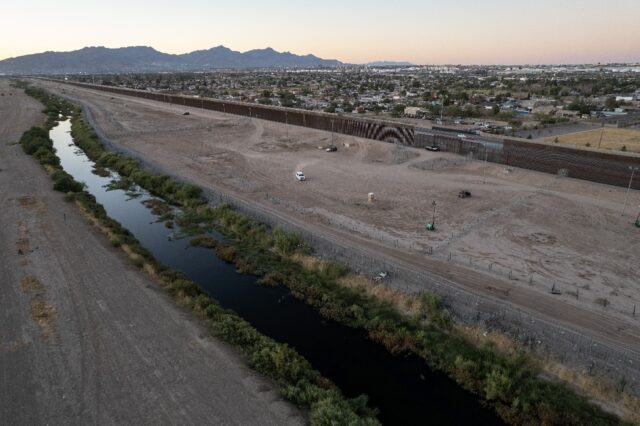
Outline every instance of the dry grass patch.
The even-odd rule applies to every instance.
[[[25,254],[29,251],[30,245],[29,240],[26,238],[20,238],[16,243],[16,247],[20,255],[21,254]]]
[[[362,290],[368,294],[377,298],[388,302],[396,308],[400,313],[412,316],[420,314],[422,308],[422,304],[419,298],[413,297],[400,291],[389,288],[383,283],[377,283],[362,275],[352,274],[348,274],[338,280],[338,283],[348,288],[357,289]]]
[[[640,424],[640,399],[625,392],[624,389],[624,380],[617,383],[612,383],[610,378],[593,376],[586,373],[578,372],[553,360],[548,360],[541,363],[541,368],[543,372],[552,376],[568,384],[577,391],[586,396],[604,409],[613,412],[617,415],[635,424]]]
[[[36,277],[32,276],[26,276],[21,281],[21,290],[25,293],[39,293],[45,288],[42,284]]]
[[[488,344],[494,348],[499,353],[509,356],[514,356],[518,354],[519,349],[515,341],[505,334],[500,332],[489,331],[485,330],[480,327],[460,324],[455,324],[455,330],[476,346],[480,347]]]
[[[414,297],[397,290],[391,289],[381,282],[379,283],[375,282],[363,275],[350,273],[337,279],[338,284],[348,288],[360,290],[381,300],[391,303],[400,312],[407,315],[416,315],[421,312],[422,304],[419,298]],[[329,269],[332,263],[313,256],[296,253],[291,258],[302,265],[305,269],[320,273]]]
[[[591,130],[558,136],[556,141],[560,144],[583,146],[588,146],[592,148],[598,148],[619,151],[625,146],[627,151],[634,152],[640,152],[640,130],[628,129],[609,128],[604,128]],[[555,142],[556,137],[545,138],[545,142]]]
[[[19,204],[22,208],[29,209],[30,209],[34,208],[37,204],[37,203],[36,199],[30,196],[22,196],[17,199]]]
[[[113,243],[118,241],[117,245],[127,256],[133,263],[137,267],[145,271],[154,278],[157,278],[157,272],[153,266],[146,262],[143,257],[133,251],[133,250],[129,245],[120,243],[120,237],[114,233],[107,227],[102,224],[99,219],[95,217],[92,213],[86,210],[82,203],[76,201],[75,204],[88,221],[104,235],[108,238],[112,245],[117,246]]]
[[[31,303],[31,316],[34,321],[40,328],[44,337],[48,338],[52,336],[54,332],[55,314],[55,308],[48,303],[42,300],[34,299]]]
[[[25,222],[20,219],[17,223],[18,233],[20,237],[15,244],[17,251],[18,249],[18,254],[22,255],[27,254],[30,248],[29,240],[27,237],[29,233],[27,226]]]

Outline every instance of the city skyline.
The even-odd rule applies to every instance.
[[[133,3],[116,0],[108,5],[65,1],[52,4],[41,0],[28,0],[20,4],[13,4],[6,12],[5,24],[0,29],[1,39],[17,41],[0,45],[0,59],[50,51],[72,51],[88,46],[122,47],[145,44],[163,52],[179,54],[221,45],[240,51],[271,47],[276,50],[317,56],[357,64],[380,60],[407,61],[417,64],[554,64],[640,62],[640,30],[633,20],[640,15],[640,3],[630,0],[613,0],[604,6],[595,0],[556,2],[545,0],[538,2],[488,0],[479,4],[467,0],[445,5],[430,1],[401,0],[390,7],[383,1],[356,1],[346,4],[330,0],[319,6],[302,8],[292,0],[281,0],[265,4],[252,2],[221,6],[198,0],[190,0],[179,8],[164,7],[163,3],[144,0]]]

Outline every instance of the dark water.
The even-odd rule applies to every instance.
[[[293,298],[285,287],[264,287],[257,284],[255,276],[238,274],[233,266],[219,260],[212,249],[189,247],[189,238],[177,239],[171,237],[180,230],[168,230],[141,202],[153,197],[143,191],[140,197],[132,198],[123,190],[107,191],[105,187],[114,177],[100,177],[92,173],[93,164],[71,140],[69,121],[62,121],[50,133],[64,169],[77,180],[85,183],[88,189],[105,208],[109,216],[121,223],[162,263],[185,274],[187,278],[199,284],[224,307],[233,310],[264,334],[291,346],[308,359],[315,368],[338,385],[348,398],[364,394],[370,397],[370,405],[380,410],[379,419],[386,425],[460,425],[464,424],[493,425],[503,424],[492,411],[483,407],[472,394],[465,391],[443,374],[431,371],[426,367],[425,362],[417,357],[394,356],[381,346],[368,340],[365,333],[325,319],[306,304]]]

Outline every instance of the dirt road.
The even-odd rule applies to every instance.
[[[90,226],[75,207],[64,202],[61,194],[53,192],[49,178],[37,163],[15,144],[24,130],[43,120],[40,104],[0,80],[0,166],[0,304],[0,424],[201,424],[276,425],[305,423],[299,411],[283,401],[272,385],[249,370],[230,347],[211,337],[204,327],[165,296],[149,278],[134,267],[108,244],[107,240]]]
[[[292,126],[288,130],[280,124],[189,108],[190,116],[183,116],[184,107],[50,83],[38,83],[87,105],[101,132],[114,143],[166,171],[207,188],[233,195],[304,229],[329,238],[346,247],[352,247],[434,277],[479,295],[497,299],[554,323],[592,336],[603,342],[640,353],[640,323],[631,314],[634,303],[640,303],[640,288],[632,284],[637,281],[640,238],[619,211],[625,196],[624,189],[478,162],[469,162],[453,154],[433,153]],[[438,201],[438,233],[425,234],[424,223],[430,215],[432,199]],[[303,185],[292,178],[295,169],[303,169],[309,178]],[[338,153],[327,153],[316,148],[333,141],[339,146]],[[474,197],[462,201],[455,196],[461,187],[470,189]],[[366,202],[367,191],[375,192],[377,201],[371,205]],[[558,295],[549,294],[555,280]],[[607,300],[606,310],[597,302]],[[639,194],[632,191],[634,203]]]

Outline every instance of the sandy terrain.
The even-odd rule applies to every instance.
[[[22,132],[43,119],[40,105],[0,79],[0,118],[0,193],[3,203],[0,212],[0,400],[0,424],[268,424],[275,425],[304,423],[300,413],[281,399],[272,385],[258,377],[243,364],[232,349],[212,337],[202,325],[168,299],[147,276],[137,270],[88,224],[75,207],[63,201],[63,196],[52,191],[50,179],[34,160],[23,153],[19,145],[8,143],[18,140]]]
[[[593,148],[598,148],[619,151],[625,145],[628,152],[640,152],[640,130],[634,129],[622,129],[605,127],[599,129],[579,132],[563,135],[557,137],[558,143],[562,145],[577,146],[589,146]],[[555,142],[556,137],[550,137],[543,139],[546,142]]]
[[[510,301],[535,311],[544,311],[554,319],[576,324],[577,316],[585,315],[585,326],[596,324],[615,330],[628,330],[632,348],[640,349],[638,319],[631,316],[635,304],[640,303],[639,274],[640,231],[631,224],[639,211],[640,191],[631,191],[626,217],[621,215],[626,189],[473,161],[449,153],[435,153],[340,135],[333,136],[339,152],[328,153],[316,148],[331,142],[332,134],[293,126],[288,129],[282,124],[193,109],[183,117],[184,107],[49,83],[40,83],[88,105],[102,132],[113,142],[200,185],[221,190],[268,208],[292,221],[304,223],[318,231],[351,240],[401,261],[436,273],[478,291],[499,286]],[[431,220],[434,200],[437,205],[435,233],[426,232],[424,225]],[[304,184],[294,180],[294,171],[303,169],[308,179]],[[473,193],[469,200],[456,197],[461,188]],[[367,193],[375,192],[376,203],[367,204]],[[614,324],[602,319],[617,318]],[[624,337],[618,331],[612,338]],[[550,295],[552,289],[561,294]]]

